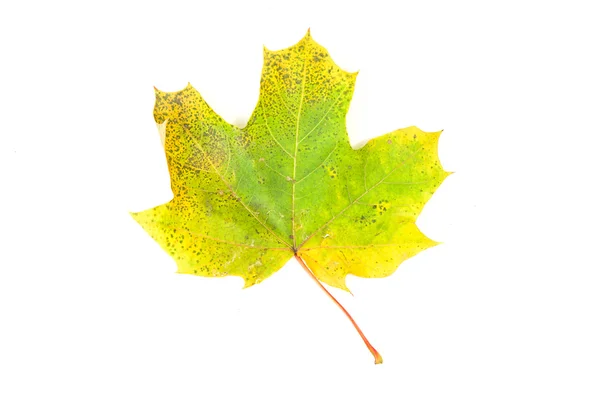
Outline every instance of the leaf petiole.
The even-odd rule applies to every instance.
[[[319,286],[330,298],[344,313],[353,325],[356,330],[375,359],[375,364],[380,364],[384,361],[381,356],[377,350],[372,346],[360,328],[349,313],[347,311],[337,300],[321,283],[311,271],[303,260],[298,254],[293,255],[303,268],[312,278]]]

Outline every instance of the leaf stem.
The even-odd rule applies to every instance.
[[[372,346],[360,328],[349,313],[347,311],[327,289],[325,288],[308,267],[304,261],[298,254],[293,255],[303,268],[312,278],[319,286],[330,298],[343,312],[350,321],[356,330],[375,359],[375,364],[380,364],[384,361],[381,356],[377,350]]]

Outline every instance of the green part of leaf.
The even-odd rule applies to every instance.
[[[426,133],[415,127],[398,130],[374,139],[358,150],[351,149],[346,130],[345,119],[354,89],[356,74],[343,71],[333,61],[325,49],[307,34],[298,44],[280,51],[264,50],[264,62],[258,103],[246,127],[241,129],[227,123],[211,109],[196,90],[189,85],[181,91],[170,93],[156,91],[155,119],[164,129],[164,142],[174,198],[166,204],[132,215],[177,262],[179,272],[207,276],[240,275],[248,286],[258,283],[277,271],[295,254],[300,255],[320,281],[346,290],[345,277],[350,274],[362,277],[384,277],[393,273],[402,261],[436,244],[419,231],[415,222],[424,205],[447,175],[437,156],[438,133]]]

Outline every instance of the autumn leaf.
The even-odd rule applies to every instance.
[[[371,140],[362,148],[354,151],[348,139],[345,122],[357,74],[344,71],[335,64],[326,50],[312,39],[309,32],[300,42],[290,48],[278,51],[265,50],[258,103],[245,128],[238,128],[226,122],[210,108],[197,91],[189,85],[179,92],[156,92],[154,115],[163,139],[174,197],[170,202],[133,215],[139,223],[176,261],[178,272],[213,277],[233,275],[243,277],[246,287],[259,283],[280,269],[293,256],[348,316],[379,364],[381,358],[346,311],[320,282],[348,291],[344,278],[349,274],[366,278],[385,277],[393,273],[401,262],[436,244],[417,229],[416,220],[426,202],[449,173],[444,171],[437,156],[439,132],[427,133],[413,127],[398,130]]]

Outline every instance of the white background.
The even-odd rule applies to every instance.
[[[389,2],[331,3],[301,0],[293,3],[250,1],[239,4],[221,1],[170,2],[5,2],[0,8],[0,178],[0,400],[321,400],[600,400],[600,288],[598,185],[600,80],[598,11],[591,2]],[[273,51],[296,43],[310,26],[313,38],[326,47],[342,69],[360,72],[349,118],[349,133],[353,143],[413,124],[427,131],[443,130],[439,154],[446,169],[453,172],[426,207],[418,223],[428,236],[444,243],[404,263],[392,277],[376,280],[348,279],[355,297],[334,289],[385,359],[378,367],[347,320],[294,261],[260,285],[242,291],[239,278],[211,279],[174,274],[175,264],[128,214],[169,201],[171,196],[165,160],[152,116],[154,86],[170,92],[191,82],[220,115],[242,127],[257,101],[263,44]]]

